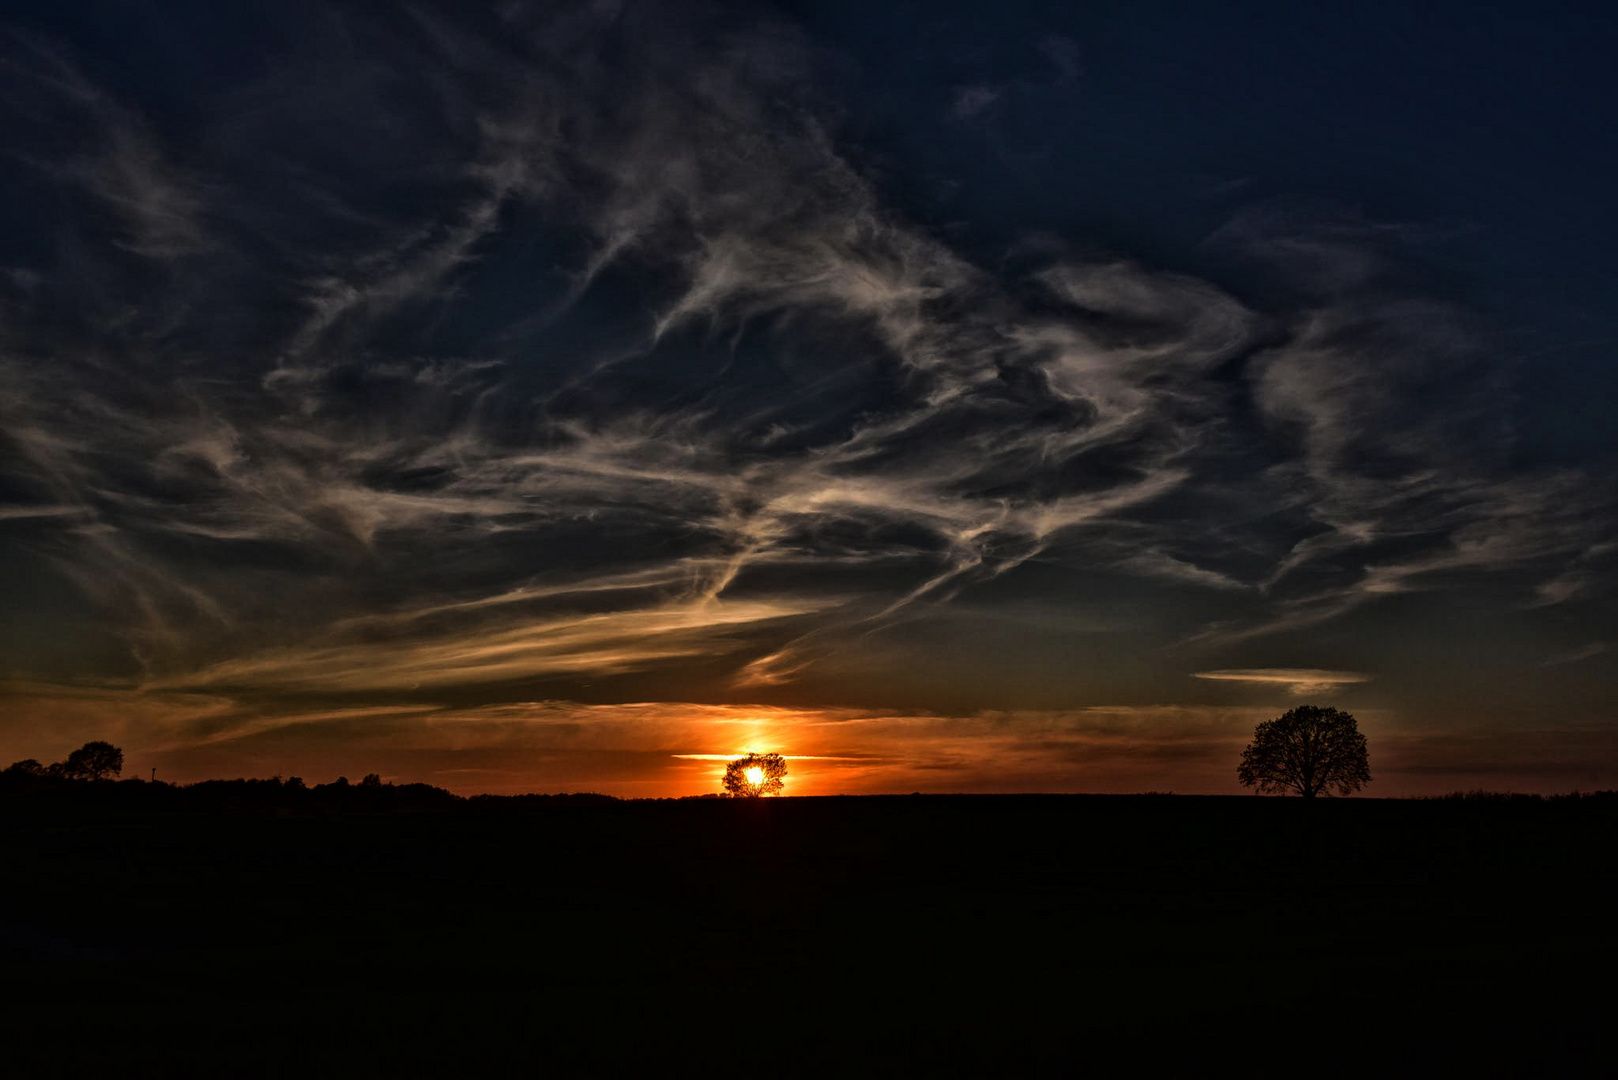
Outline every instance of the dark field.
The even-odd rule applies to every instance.
[[[1611,855],[1618,806],[1611,797],[1539,802],[1327,800],[1173,797],[914,797],[457,806],[422,812],[176,812],[124,800],[0,799],[0,958],[8,991],[0,1072],[32,1074],[425,1075],[510,1072],[753,1076],[953,1073],[1013,1076],[1043,1062],[1112,1073],[1236,1066],[1249,1073],[1564,1072],[1592,1053],[1610,1066],[1618,877]]]

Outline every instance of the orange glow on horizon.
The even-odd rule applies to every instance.
[[[144,775],[155,766],[159,778],[178,783],[273,774],[302,777],[310,785],[375,772],[396,783],[427,783],[461,795],[593,792],[625,798],[674,798],[720,794],[725,766],[748,754],[780,753],[790,764],[789,792],[796,796],[965,791],[1221,790],[1229,761],[1254,722],[1270,714],[1150,708],[953,715],[886,712],[845,708],[650,702],[598,705],[549,700],[474,707],[388,706],[273,711],[195,693],[37,687],[28,696],[26,714],[40,718],[40,734],[12,747],[12,757],[59,757],[90,737],[104,737],[125,749],[128,775]],[[1158,743],[1213,736],[1231,743],[1204,765],[1176,761],[1172,774],[1141,751]],[[321,728],[375,722],[377,734],[334,751]],[[126,716],[142,713],[148,742],[131,740]]]
[[[646,702],[601,705],[549,700],[465,707],[417,704],[314,708],[288,703],[279,709],[215,694],[0,682],[0,697],[20,720],[0,743],[0,764],[21,759],[56,760],[90,739],[108,740],[125,751],[125,775],[185,784],[216,778],[298,776],[310,785],[376,772],[392,783],[426,783],[460,795],[593,792],[625,798],[719,796],[725,765],[750,753],[780,753],[790,764],[789,791],[792,796],[974,792],[1145,792],[1238,794],[1234,764],[1257,722],[1273,718],[1278,706],[1122,706],[954,714],[900,713],[849,708]],[[1385,712],[1357,710],[1382,775],[1374,795],[1434,794],[1500,785],[1492,759],[1456,761],[1449,748],[1432,749],[1422,734],[1405,731]],[[1524,758],[1539,754],[1561,770],[1525,775],[1518,787],[1544,792],[1567,790],[1568,764],[1598,758],[1605,748],[1595,734],[1573,747],[1549,746],[1536,732],[1516,736]],[[346,728],[356,733],[339,745],[330,732]]]

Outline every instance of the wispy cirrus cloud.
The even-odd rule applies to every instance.
[[[489,686],[548,676],[596,677],[623,673],[682,659],[709,658],[735,648],[725,637],[745,628],[803,615],[814,609],[801,603],[697,600],[608,612],[523,619],[475,626],[459,626],[439,636],[287,648],[235,658],[172,677],[151,679],[145,687],[154,690],[228,688],[284,692],[411,691],[474,685]]]
[[[1331,691],[1341,687],[1370,681],[1371,676],[1361,673],[1320,669],[1268,668],[1203,671],[1194,673],[1195,678],[1216,681],[1227,681],[1284,687],[1296,697]]]
[[[151,260],[167,260],[206,251],[216,243],[205,221],[208,208],[207,181],[178,162],[146,119],[92,82],[66,54],[39,37],[0,29],[6,60],[0,94],[13,118],[27,118],[13,128],[8,155],[56,180],[76,187],[111,211],[118,221],[116,243]]]
[[[1577,663],[1605,655],[1612,651],[1612,643],[1604,641],[1596,641],[1570,651],[1556,654],[1541,661],[1539,667],[1556,667]]]

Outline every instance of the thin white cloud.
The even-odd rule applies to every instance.
[[[55,134],[76,129],[81,133],[72,152],[57,158],[27,151],[20,130],[14,154],[59,180],[77,186],[110,208],[121,222],[120,246],[153,260],[164,261],[208,251],[217,243],[207,227],[206,181],[178,161],[146,121],[91,80],[66,53],[38,37],[7,30],[1,45],[5,46],[4,71],[15,92],[32,105],[29,126],[45,122],[57,129]]]
[[[80,517],[85,513],[81,507],[44,505],[40,506],[17,506],[0,506],[0,521],[46,518]]]
[[[960,87],[956,89],[952,106],[954,114],[959,120],[972,121],[994,106],[1004,93],[1003,88],[984,84],[975,84]]]
[[[1194,678],[1217,681],[1228,681],[1285,687],[1292,695],[1301,696],[1331,691],[1341,687],[1370,681],[1370,675],[1354,672],[1319,669],[1262,668],[1218,670],[1194,673]]]
[[[1597,641],[1567,652],[1556,654],[1542,661],[1539,666],[1545,668],[1574,664],[1612,652],[1612,643],[1604,641]]]

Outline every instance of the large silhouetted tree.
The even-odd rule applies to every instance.
[[[783,779],[787,774],[787,766],[784,757],[777,753],[750,754],[732,761],[727,767],[722,784],[726,793],[734,797],[755,798],[779,793],[784,785]]]
[[[83,780],[101,780],[120,774],[123,764],[123,751],[109,743],[102,741],[93,741],[72,752],[60,767],[60,774],[70,779]]]
[[[1349,795],[1371,780],[1366,743],[1352,715],[1335,709],[1302,705],[1275,719],[1258,724],[1252,741],[1244,751],[1237,773],[1242,785],[1256,787],[1259,792],[1294,792],[1309,798],[1321,793]]]

